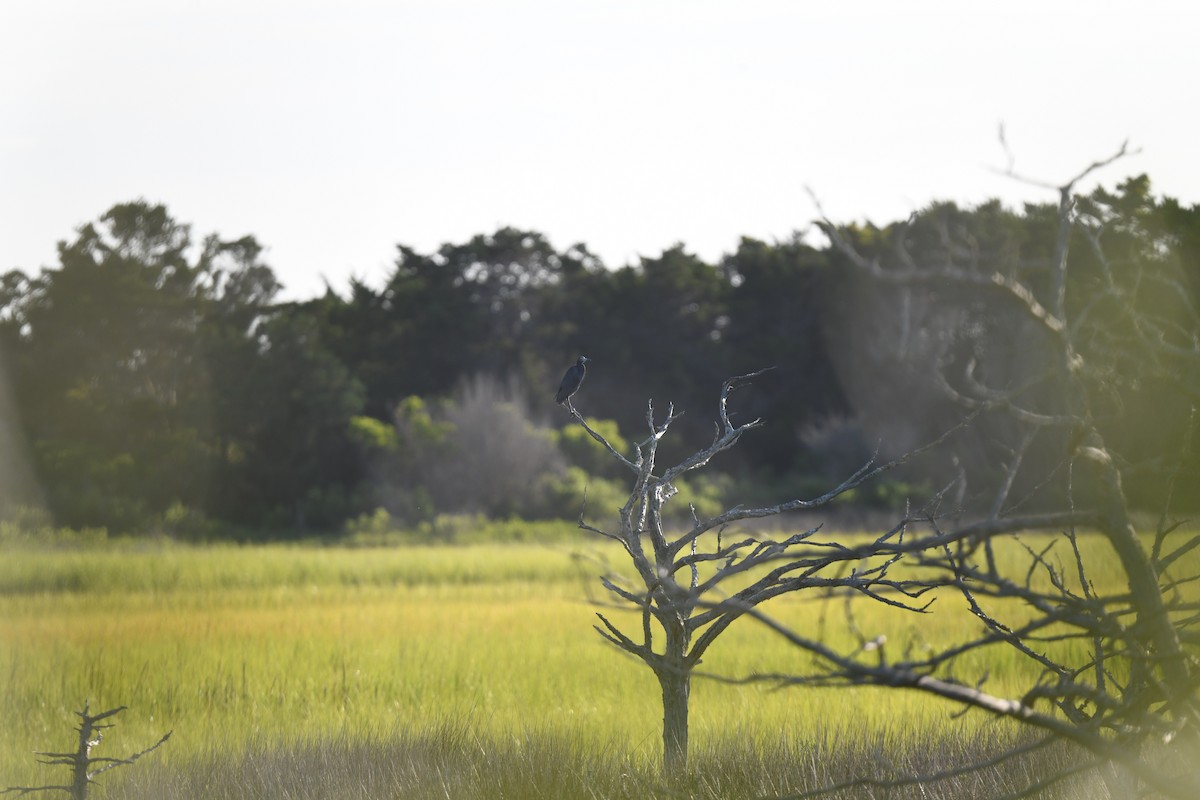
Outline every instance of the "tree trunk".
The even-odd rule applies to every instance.
[[[1100,494],[1101,530],[1116,552],[1126,575],[1138,623],[1147,629],[1155,650],[1151,664],[1157,663],[1161,665],[1170,711],[1176,717],[1185,712],[1182,706],[1190,695],[1193,686],[1177,633],[1166,608],[1158,576],[1143,547],[1132,524],[1122,486],[1121,475],[1098,434],[1093,434],[1093,445],[1087,453],[1087,461]]]
[[[664,776],[669,779],[679,778],[686,774],[688,751],[688,725],[690,682],[690,671],[682,668],[674,669],[668,668],[656,673],[662,689],[663,707],[663,764]]]
[[[81,717],[81,723],[78,729],[78,746],[72,762],[72,783],[68,790],[72,800],[87,800],[89,784],[88,771],[90,764],[90,752],[99,739],[93,737],[96,718],[89,716],[86,702]]]

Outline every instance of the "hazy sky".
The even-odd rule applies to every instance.
[[[989,171],[1005,161],[995,133],[1003,120],[1020,171],[1058,182],[1129,139],[1143,154],[1102,175],[1108,181],[1147,171],[1159,192],[1200,203],[1199,6],[1193,2],[898,2],[894,0],[681,2],[568,0],[392,2],[335,1],[5,0],[0,5],[0,271],[55,264],[55,244],[116,203],[141,197],[164,204],[197,235],[257,236],[290,297],[308,297],[353,275],[375,283],[389,272],[397,241],[427,250],[508,224],[540,230],[560,249],[582,240],[614,267],[680,242],[709,259],[735,248],[739,235],[783,239],[815,217],[805,186],[811,186],[834,219],[892,221],[938,198],[960,201],[1052,199]]]

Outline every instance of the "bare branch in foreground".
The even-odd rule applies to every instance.
[[[876,241],[822,219],[818,223],[852,268],[877,281],[908,288],[954,285],[1003,321],[976,329],[970,353],[941,351],[927,380],[956,405],[984,416],[1006,434],[1004,463],[993,464],[981,518],[964,522],[928,513],[925,531],[867,548],[863,555],[903,554],[925,585],[952,588],[983,629],[963,641],[939,643],[918,658],[888,660],[882,647],[843,652],[768,619],[752,605],[743,609],[815,660],[811,671],[741,677],[794,686],[866,685],[916,690],[961,706],[1017,721],[1087,749],[1095,758],[1035,783],[1029,793],[1080,769],[1098,768],[1113,797],[1138,796],[1150,792],[1173,798],[1200,797],[1200,780],[1191,766],[1200,752],[1200,601],[1196,600],[1198,535],[1172,538],[1179,526],[1167,522],[1176,479],[1191,448],[1186,443],[1173,471],[1164,470],[1162,513],[1152,539],[1138,531],[1125,490],[1125,477],[1137,467],[1126,453],[1115,451],[1099,409],[1121,400],[1114,382],[1142,391],[1177,390],[1149,413],[1170,413],[1200,397],[1200,317],[1180,270],[1163,257],[1167,244],[1139,228],[1144,222],[1118,205],[1074,195],[1077,185],[1095,172],[1132,154],[1127,144],[1082,169],[1063,185],[1031,181],[1015,173],[1004,134],[1009,176],[1058,193],[1049,262],[1027,265],[1011,256],[987,258],[972,240],[955,242],[946,234],[939,253],[918,257],[904,240],[912,224],[896,227],[895,255],[871,251]],[[962,664],[1007,650],[1036,675],[1015,696],[989,691],[982,676],[968,673]],[[1149,243],[1144,262],[1122,264],[1109,259],[1101,237],[1109,226]],[[1031,363],[986,370],[988,353],[1026,355],[989,340],[1021,330],[1021,345],[1038,356]],[[1083,240],[1087,258],[1069,258],[1071,242]],[[1002,563],[997,554],[1002,545],[1020,555]],[[1099,581],[1096,575],[1116,568],[1121,577]],[[1084,538],[1096,536],[1106,547],[1084,547]],[[1039,510],[1019,516],[1012,511],[1027,504]],[[1071,273],[1081,263],[1091,267],[1089,275]],[[1037,542],[1016,535],[1041,530]]]
[[[0,794],[14,793],[18,796],[40,792],[65,792],[74,800],[84,800],[88,795],[89,787],[94,784],[97,776],[120,766],[130,765],[157,749],[168,741],[173,732],[168,732],[152,745],[125,758],[101,757],[91,755],[93,749],[102,742],[105,730],[115,727],[110,724],[98,724],[103,720],[113,716],[127,708],[122,706],[93,715],[89,713],[89,705],[86,701],[82,711],[75,712],[80,719],[80,724],[77,728],[77,750],[68,753],[42,752],[34,753],[41,757],[40,763],[49,766],[65,766],[71,768],[72,782],[65,785],[47,785],[31,787],[12,786],[2,790]],[[94,770],[95,765],[104,765]]]

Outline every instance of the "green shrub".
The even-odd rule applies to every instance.
[[[105,544],[109,538],[107,529],[103,527],[90,527],[77,530],[65,527],[56,527],[50,513],[45,509],[28,506],[13,506],[5,509],[0,517],[0,548],[8,549],[23,548],[71,548],[92,547]]]
[[[616,520],[616,512],[627,500],[628,494],[619,481],[595,477],[579,466],[570,466],[562,474],[545,476],[546,510],[548,515],[566,519],[578,519],[581,512],[588,521],[609,522]]]
[[[556,432],[556,441],[559,448],[570,463],[593,475],[609,477],[618,477],[622,468],[605,448],[585,430],[577,424],[571,424]],[[620,453],[630,456],[630,445],[621,434],[615,421],[588,417],[587,421],[588,425],[607,440]]]

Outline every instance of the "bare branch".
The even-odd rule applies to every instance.
[[[1140,761],[1136,754],[1115,744],[1098,732],[1040,712],[1020,701],[995,696],[978,689],[894,665],[866,664],[848,656],[839,655],[823,644],[803,637],[755,608],[745,608],[744,614],[751,616],[796,646],[821,658],[834,668],[815,681],[792,676],[770,675],[753,675],[740,680],[770,681],[782,684],[807,683],[821,685],[869,685],[914,689],[999,716],[1012,718],[1046,731],[1054,736],[1074,742],[1098,756],[1102,760],[1120,764],[1130,770],[1148,785],[1170,797],[1193,797],[1200,787],[1193,777],[1173,777],[1164,775]]]
[[[743,612],[743,607],[757,605],[784,594],[805,589],[852,592],[882,604],[919,613],[927,609],[929,601],[917,601],[932,585],[890,578],[889,570],[900,554],[888,553],[872,561],[873,557],[904,541],[903,525],[880,536],[873,547],[849,548],[835,541],[815,539],[816,528],[779,539],[740,537],[728,541],[720,534],[730,522],[774,516],[790,510],[819,507],[944,440],[971,422],[972,415],[926,446],[881,464],[871,459],[833,489],[814,499],[796,499],[774,506],[755,508],[735,507],[706,520],[690,508],[691,528],[676,535],[665,526],[663,508],[677,492],[673,482],[685,473],[705,467],[718,454],[736,445],[742,434],[763,424],[758,419],[737,423],[728,403],[733,392],[767,371],[761,370],[725,380],[718,397],[716,433],[711,443],[657,475],[655,471],[658,444],[678,415],[670,405],[663,420],[656,420],[653,403],[647,403],[647,437],[636,445],[637,459],[618,458],[635,472],[631,493],[619,512],[619,527],[611,532],[592,527],[580,517],[580,528],[621,542],[635,569],[638,579],[630,584],[605,575],[601,584],[624,606],[641,614],[640,643],[602,614],[596,629],[606,641],[644,661],[655,673],[664,689],[664,763],[677,769],[686,757],[687,683],[707,649]],[[746,584],[731,594],[734,602],[713,604],[706,599],[725,583],[743,579]],[[857,567],[833,578],[827,573],[852,560]],[[717,529],[715,545],[700,536]],[[699,566],[714,565],[703,575]],[[621,456],[608,446],[609,455]]]
[[[783,796],[782,800],[805,800],[845,790],[865,787],[889,789],[903,786],[918,785],[922,786],[975,773],[1001,764],[1014,758],[1039,750],[1057,741],[1054,736],[1045,736],[1030,743],[1008,749],[997,756],[960,767],[923,775],[888,779],[861,777],[800,793]]]
[[[810,673],[748,677],[795,686],[873,685],[910,688],[1037,727],[1087,748],[1095,758],[1078,769],[1113,763],[1135,778],[1130,793],[1143,789],[1178,798],[1200,795],[1195,775],[1175,775],[1162,764],[1191,757],[1200,741],[1200,639],[1191,628],[1200,623],[1200,606],[1183,587],[1200,581],[1200,574],[1168,575],[1200,547],[1200,535],[1166,547],[1170,499],[1191,445],[1186,441],[1165,485],[1166,498],[1151,549],[1137,532],[1123,486],[1123,473],[1134,466],[1105,442],[1108,409],[1124,400],[1122,391],[1178,391],[1174,400],[1200,397],[1200,320],[1191,289],[1157,248],[1138,266],[1110,261],[1100,238],[1107,228],[1137,237],[1145,225],[1150,249],[1162,247],[1161,233],[1126,209],[1074,196],[1077,186],[1096,171],[1133,154],[1126,142],[1111,156],[1092,162],[1062,185],[1030,180],[1014,172],[1015,160],[1001,128],[1007,176],[1059,193],[1050,263],[1019,263],[1006,251],[989,258],[969,234],[952,231],[943,219],[931,221],[943,248],[920,262],[906,242],[913,221],[896,227],[895,255],[888,263],[858,251],[855,238],[822,215],[819,224],[834,248],[860,272],[883,282],[906,287],[950,281],[960,285],[1001,289],[1010,302],[988,308],[1013,320],[996,331],[1039,330],[1037,371],[1015,389],[988,386],[978,360],[996,352],[1013,358],[1011,345],[991,346],[986,327],[970,329],[972,357],[946,347],[929,378],[946,396],[1004,426],[1009,455],[1004,464],[992,464],[995,483],[981,494],[989,499],[985,518],[965,523],[931,512],[921,520],[929,529],[894,542],[879,540],[832,553],[845,564],[856,555],[875,560],[892,553],[921,570],[922,580],[896,588],[919,597],[920,586],[953,585],[983,629],[966,641],[934,647],[918,660],[890,661],[847,612],[847,623],[859,646],[853,653],[836,652],[822,641],[767,623],[815,661]],[[966,655],[1004,647],[1041,671],[1016,700],[952,677]],[[1060,532],[1070,548],[1066,566],[1051,550],[1057,536],[1032,547],[1023,540],[1025,574],[999,562],[993,540],[1028,530]],[[1126,590],[1115,592],[1094,585],[1080,532],[1098,530],[1113,550],[1103,569],[1119,568]],[[1093,275],[1068,278],[1070,244],[1078,231],[1089,244]],[[741,614],[763,619],[752,595],[734,595],[724,605],[742,603]],[[1017,517],[1013,511],[1046,487],[1041,512]],[[1045,777],[1018,795],[1025,796],[1073,772],[1074,768]],[[811,559],[784,562],[811,580]],[[1076,508],[1077,483],[1083,485],[1092,509]],[[714,604],[693,619],[719,625]],[[753,551],[735,565],[773,555]],[[1026,495],[1013,501],[1018,484]]]
[[[17,797],[37,792],[60,791],[68,793],[72,792],[72,787],[67,785],[44,785],[46,786],[27,787],[13,786],[0,790],[0,794],[17,793]]]
[[[72,782],[66,785],[50,785],[34,787],[7,787],[0,794],[14,792],[21,796],[35,792],[52,791],[66,792],[75,800],[86,800],[89,787],[97,776],[117,767],[131,764],[157,749],[169,740],[171,732],[167,733],[152,745],[125,758],[91,756],[92,749],[100,744],[105,730],[113,727],[113,725],[98,724],[103,720],[109,718],[126,709],[122,706],[94,715],[89,713],[89,703],[85,702],[83,710],[75,712],[80,719],[80,724],[77,728],[78,738],[77,751],[70,753],[40,752],[35,754],[44,758],[40,763],[51,766],[65,766],[71,768]],[[96,769],[91,768],[96,765],[104,765]]]
[[[627,468],[636,473],[638,471],[640,462],[640,451],[637,462],[631,461],[622,454],[617,451],[606,439],[589,425],[584,417],[572,405],[567,407],[572,416],[579,424],[591,437],[605,448],[616,460]]]
[[[1128,140],[1124,141],[1116,151],[1108,157],[1094,161],[1066,182],[1058,184],[1025,176],[1015,171],[1015,157],[1008,144],[1004,125],[999,126],[999,141],[1005,153],[1007,163],[1005,169],[992,169],[996,173],[1030,186],[1065,193],[1071,193],[1077,184],[1091,174],[1121,159],[1134,156],[1140,153],[1140,149],[1130,150]]]
[[[824,232],[836,249],[848,258],[853,265],[875,278],[889,283],[902,285],[923,284],[939,284],[949,282],[971,285],[983,289],[998,290],[1022,305],[1032,319],[1036,320],[1050,333],[1056,336],[1063,335],[1065,328],[1062,318],[1047,310],[1028,288],[1011,277],[998,271],[972,271],[952,266],[938,267],[910,267],[903,269],[885,269],[877,259],[867,259],[842,235],[835,224],[824,218],[816,224]],[[814,201],[820,209],[819,201],[814,197]]]
[[[102,759],[92,759],[93,763],[104,762],[108,762],[107,765],[92,773],[91,777],[101,774],[116,767],[131,764],[165,744],[170,738],[174,731],[169,731],[160,738],[157,742],[150,746],[123,759],[104,758]]]

